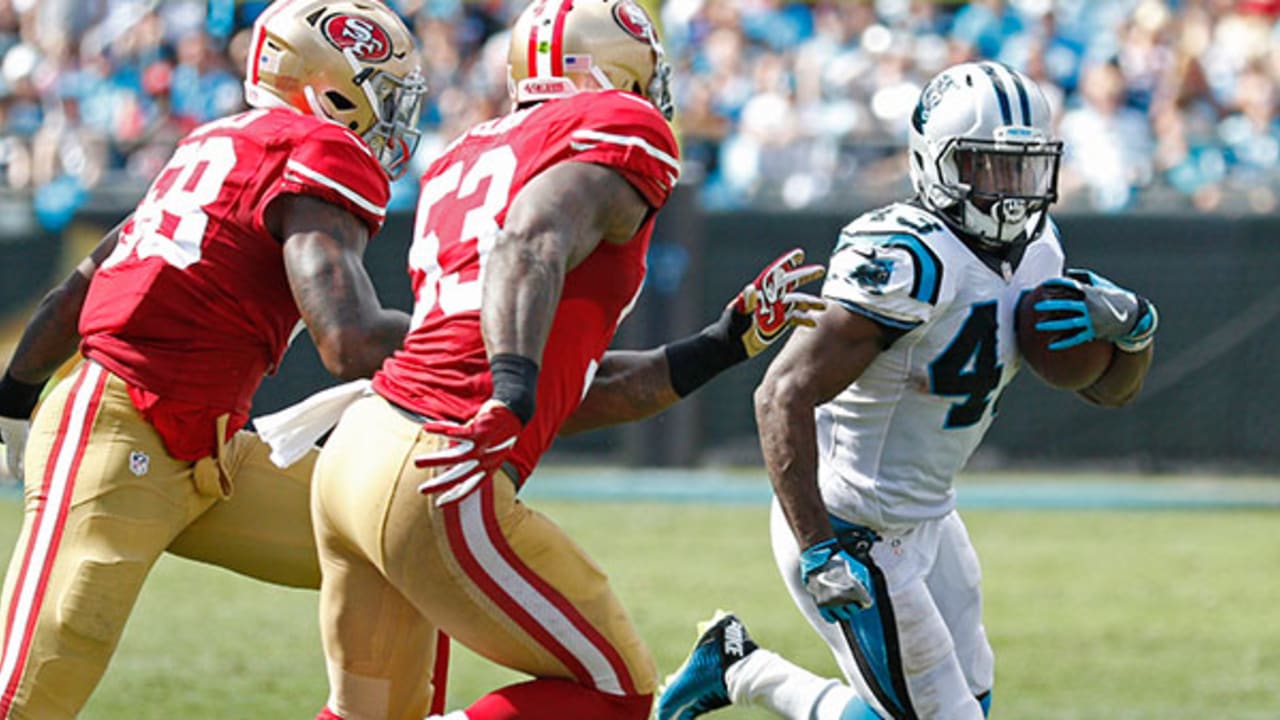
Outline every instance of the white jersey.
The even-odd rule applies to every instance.
[[[874,360],[854,383],[816,410],[820,486],[828,508],[839,517],[885,530],[941,517],[954,509],[953,479],[981,441],[995,415],[999,397],[1021,365],[1015,337],[1014,312],[1021,293],[1063,272],[1064,255],[1052,221],[1029,243],[1016,267],[1004,262],[993,269],[927,209],[900,203],[865,214],[844,228],[830,260],[823,295],[834,304],[873,319],[896,335],[896,340]]]

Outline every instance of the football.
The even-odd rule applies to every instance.
[[[1019,299],[1015,315],[1016,334],[1020,353],[1034,373],[1050,385],[1057,388],[1076,391],[1089,387],[1103,374],[1110,364],[1114,350],[1113,343],[1101,340],[1093,340],[1067,349],[1050,350],[1049,345],[1067,334],[1061,331],[1049,332],[1037,330],[1034,326],[1042,320],[1056,319],[1064,313],[1035,311],[1034,305],[1042,299],[1057,298],[1079,299],[1082,295],[1078,290],[1058,285],[1041,285],[1024,293]]]

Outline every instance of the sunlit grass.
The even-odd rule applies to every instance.
[[[965,516],[985,569],[986,625],[998,656],[994,720],[1275,719],[1280,712],[1280,513],[1263,511],[1089,512],[973,511]],[[275,588],[186,561],[165,557],[152,574],[110,670],[83,716],[89,720],[199,718],[312,718],[327,694],[317,632],[315,594]],[[681,663],[693,639],[693,624],[720,606],[738,611],[758,641],[823,674],[836,672],[833,660],[802,620],[782,588],[769,553],[766,507],[549,502],[534,502],[568,529],[606,568],[665,674]],[[454,709],[516,676],[459,651],[448,691]],[[0,502],[0,539],[10,548],[21,518],[17,503]],[[764,713],[733,708],[713,717],[766,718]]]

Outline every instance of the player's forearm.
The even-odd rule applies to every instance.
[[[817,483],[817,456],[816,431],[812,404],[800,400],[767,379],[755,393],[755,412],[764,461],[776,496],[800,547],[805,548],[833,537],[830,523]]]
[[[41,385],[49,379],[55,371],[76,353],[81,339],[78,330],[79,319],[91,280],[96,271],[116,247],[120,231],[128,217],[104,236],[94,249],[61,284],[45,295],[24,330],[7,369],[8,374],[22,383]]]
[[[501,233],[488,259],[483,279],[483,296],[485,300],[481,310],[481,326],[489,356],[508,354],[521,356],[540,364],[542,355],[558,306],[566,271],[568,241],[553,229],[534,233]]]
[[[1080,396],[1095,404],[1107,407],[1119,407],[1127,404],[1135,399],[1140,390],[1153,357],[1155,343],[1136,353],[1128,353],[1116,348],[1111,364],[1101,377],[1091,386],[1079,392]]]
[[[330,325],[324,333],[312,333],[317,345],[317,349],[326,367],[334,376],[344,380],[371,377],[381,366],[385,360],[401,346],[409,327],[409,316],[402,311],[382,308],[365,308],[361,317],[338,325]]]
[[[643,419],[663,411],[678,402],[680,398],[672,388],[666,355],[661,348],[643,351],[609,351],[604,356],[582,403],[561,428],[560,435],[567,435]]]
[[[26,326],[8,367],[8,373],[15,379],[25,383],[44,384],[58,368],[75,354],[79,344],[78,321],[89,283],[88,279],[74,272],[64,283],[47,294]]]
[[[336,377],[346,380],[371,376],[388,356],[399,348],[409,328],[409,316],[401,311],[382,307],[372,283],[363,267],[359,252],[336,241],[331,234],[320,232],[299,232],[291,235],[285,249],[286,268],[295,302],[327,370]]]

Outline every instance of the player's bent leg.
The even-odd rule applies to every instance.
[[[431,697],[430,672],[436,638],[435,628],[381,576],[376,567],[358,555],[326,544],[323,554],[324,578],[320,592],[321,633],[330,688],[327,709],[345,720],[419,720],[427,714]]]
[[[730,704],[760,707],[771,711],[780,717],[797,720],[879,720],[879,716],[854,691],[837,680],[820,677],[767,650],[758,648],[737,616],[718,611],[716,617],[699,625],[700,635],[686,662],[669,677],[657,703],[656,720],[689,720]]]
[[[429,543],[438,549],[439,565],[430,576],[447,578],[450,593],[432,593],[422,565],[389,559],[389,573],[420,589],[418,594],[450,635],[493,661],[536,677],[569,679],[589,689],[619,696],[647,696],[656,688],[656,665],[601,568],[551,520],[515,500],[514,484],[501,472],[492,483],[456,504],[432,511],[432,527],[408,526],[409,515],[390,514],[388,536],[393,536],[399,528],[410,533],[431,532],[403,546],[416,548]],[[406,494],[402,499],[417,504],[417,500]]]
[[[52,720],[75,717],[102,676],[148,572],[171,538],[208,503],[193,492],[189,464],[169,459],[158,436],[135,411],[124,384],[95,364],[86,363],[71,380],[55,389],[34,421],[27,456],[26,512],[22,537],[9,568],[3,614],[6,623],[0,661],[0,717]]]
[[[381,518],[386,506],[387,477],[394,478],[418,434],[411,428],[379,428],[385,435],[373,446],[366,445],[367,420],[358,405],[352,409],[359,418],[340,422],[317,466],[311,508],[316,546],[322,571],[320,594],[321,634],[331,691],[324,711],[344,720],[420,720],[427,714],[432,692],[430,681],[437,629],[384,575],[377,564],[382,555]]]
[[[873,583],[874,606],[847,622],[827,623],[799,582],[799,551],[776,502],[772,522],[775,558],[792,598],[831,649],[846,676],[862,696],[881,716],[895,720],[922,717],[944,720],[980,720],[982,710],[968,687],[955,653],[953,641],[923,580],[932,564],[939,535],[936,524],[922,523],[909,534],[885,537],[874,544],[868,557],[862,555]],[[858,528],[833,517],[837,537],[859,532]]]
[[[953,639],[955,654],[967,682],[969,691],[978,698],[985,714],[989,712],[990,694],[994,681],[994,657],[982,620],[981,570],[978,557],[959,514],[954,511],[938,521],[939,533],[936,560],[926,580],[929,591]]]
[[[216,503],[178,536],[168,549],[173,554],[222,567],[244,575],[279,585],[310,589],[319,588],[320,577],[309,505],[311,479],[319,450],[308,453],[304,458],[288,468],[279,468],[269,459],[270,447],[254,433],[241,430],[226,446],[224,464],[229,474],[233,491],[229,498]]]
[[[407,522],[415,516],[393,510],[388,517],[388,538],[414,536],[394,545],[401,547],[434,547],[436,568],[410,561],[413,556],[388,557],[388,573],[404,585],[419,588],[414,595],[450,636],[490,660],[540,679],[514,693],[508,687],[466,711],[471,720],[502,718],[504,714],[479,714],[489,700],[512,704],[519,717],[566,719],[608,717],[648,717],[657,675],[652,658],[600,568],[552,521],[516,500],[513,482],[501,472],[492,483],[454,505],[431,509],[432,525]],[[396,497],[402,511],[423,505],[411,484],[410,492]],[[538,694],[551,693],[558,699],[550,706]],[[440,593],[441,578],[446,590]]]
[[[656,683],[652,659],[599,568],[549,520],[516,501],[513,482],[501,473],[468,498],[441,508],[416,488],[435,471],[414,468],[413,458],[439,448],[444,440],[421,431],[421,422],[375,396],[353,404],[327,443],[317,467],[312,510],[327,587],[329,575],[327,529],[376,565],[379,572],[424,617],[456,641],[495,662],[537,678],[570,680],[557,691],[558,718],[596,717],[601,699],[626,707],[647,704]],[[527,690],[506,698],[530,703],[535,693]],[[536,708],[521,708],[522,713],[537,712]]]

